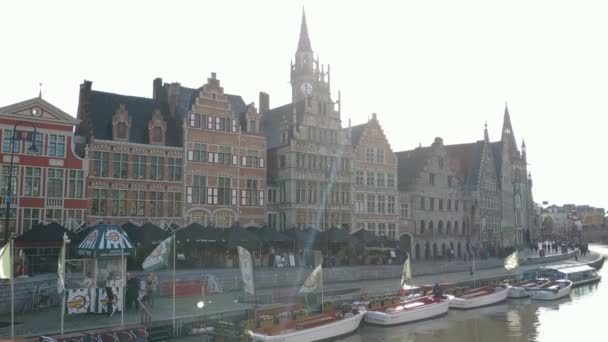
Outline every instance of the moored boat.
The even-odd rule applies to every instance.
[[[570,295],[571,290],[573,282],[569,280],[563,279],[551,281],[540,286],[528,289],[531,298],[539,300],[553,300],[565,297]]]
[[[335,338],[353,333],[359,326],[365,314],[365,310],[361,308],[355,308],[350,312],[332,312],[310,316],[300,320],[289,321],[275,329],[265,328],[256,329],[251,332],[252,341],[257,342],[265,341],[298,342],[320,341]]]
[[[597,282],[601,280],[601,276],[597,274],[597,269],[581,263],[566,263],[568,264],[563,264],[544,267],[524,273],[524,278],[540,277],[552,280],[566,279],[572,281],[572,286],[574,287]]]
[[[448,314],[449,304],[452,296],[443,296],[436,298],[432,295],[418,298],[404,301],[384,307],[367,311],[364,318],[365,323],[383,326],[390,326],[416,322],[442,316]]]
[[[513,298],[513,299],[529,297],[529,293],[527,289],[541,286],[549,282],[551,280],[543,278],[538,279],[526,280],[515,283],[510,286],[508,290],[508,298]]]
[[[486,286],[470,290],[460,294],[450,301],[449,306],[452,309],[472,309],[495,304],[505,301],[507,297],[509,286],[501,285],[495,285],[493,286]]]

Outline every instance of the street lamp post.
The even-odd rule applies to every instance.
[[[5,220],[4,235],[4,239],[5,243],[9,243],[10,234],[9,230],[10,218],[10,212],[12,201],[12,173],[14,162],[14,146],[15,140],[21,140],[21,136],[17,136],[17,127],[21,125],[29,125],[34,129],[32,138],[31,136],[32,143],[28,150],[34,153],[38,152],[36,145],[36,136],[37,130],[34,124],[30,122],[26,121],[18,121],[14,126],[12,131],[11,142],[10,146],[11,152],[9,172],[8,179],[8,184],[6,198]],[[29,140],[27,136],[25,140]]]

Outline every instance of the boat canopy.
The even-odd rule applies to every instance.
[[[595,271],[595,269],[589,266],[585,265],[579,265],[581,266],[577,266],[568,268],[559,269],[559,272],[566,274],[580,273],[587,272],[591,272]]]

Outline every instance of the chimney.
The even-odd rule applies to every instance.
[[[263,92],[259,92],[259,113],[261,114],[265,112],[269,111],[269,96],[267,93]]]
[[[158,101],[161,99],[162,89],[162,78],[158,77],[153,80],[153,99],[157,101]]]

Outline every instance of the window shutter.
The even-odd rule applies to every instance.
[[[192,187],[187,187],[187,203],[192,203],[192,195],[193,191]]]
[[[209,152],[208,153],[208,163],[213,163],[213,154],[215,153]]]
[[[241,158],[241,162],[242,166],[246,166],[247,164],[247,160],[246,156],[242,156]]]
[[[262,190],[263,191],[259,191],[259,204],[260,206],[264,206],[264,191]]]
[[[237,191],[236,189],[232,189],[231,192],[232,192],[231,195],[231,204],[233,205],[237,205]]]
[[[212,162],[216,163],[219,163],[219,153],[214,153],[214,161]]]
[[[193,152],[194,151],[190,150],[188,152],[188,160],[191,161],[193,160]]]
[[[241,190],[241,205],[245,206],[246,204],[247,206],[246,195],[246,190]]]
[[[232,164],[236,166],[237,164],[238,166],[238,157],[235,153],[233,156],[232,154]]]
[[[211,130],[212,128],[213,130],[213,117],[209,116],[207,122],[208,120],[207,127],[207,128]]]
[[[264,158],[260,158],[259,161],[259,166],[260,168],[264,168],[265,167],[265,163]]]
[[[216,118],[216,130],[220,130],[220,122],[221,118],[217,117]]]
[[[195,127],[195,116],[192,112],[190,115],[190,125],[191,127]]]
[[[207,188],[207,203],[209,204],[213,204],[213,188]]]
[[[218,204],[218,190],[217,188],[213,188],[213,204]]]
[[[237,121],[234,119],[232,119],[232,132],[235,133],[237,132]]]

